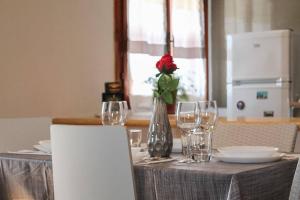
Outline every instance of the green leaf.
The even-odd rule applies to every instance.
[[[159,79],[158,82],[158,84],[159,88],[164,89],[166,89],[168,86],[168,82],[170,81],[170,77],[163,74],[162,74]]]
[[[168,82],[167,86],[170,91],[173,91],[177,89],[179,83],[179,79],[172,79],[172,80]]]
[[[164,92],[162,95],[162,97],[165,102],[165,103],[170,104],[174,103],[173,102],[173,96],[171,92]]]

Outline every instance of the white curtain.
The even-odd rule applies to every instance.
[[[150,110],[152,103],[152,84],[146,81],[150,78],[154,78],[158,72],[155,66],[156,63],[165,52],[166,46],[166,4],[165,0],[128,0],[128,77],[130,88],[129,93],[132,109],[141,112]],[[192,98],[200,98],[204,95],[205,89],[205,61],[203,52],[204,44],[203,8],[202,0],[172,0],[172,22],[173,34],[175,39],[174,54],[174,61],[180,69],[175,72],[180,78],[181,87],[185,88],[187,94]]]
[[[203,1],[199,0],[172,0],[172,15],[171,19],[172,23],[172,31],[174,39],[174,58],[179,68],[178,73],[180,77],[180,83],[182,87],[184,87],[190,99],[200,99],[204,98],[206,90],[206,61],[204,51],[205,46],[204,33],[204,16]]]

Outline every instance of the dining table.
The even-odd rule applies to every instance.
[[[137,200],[187,200],[200,199],[207,200],[211,199],[222,200],[248,200],[253,199],[272,200],[270,199],[283,200],[288,199],[296,167],[298,160],[298,156],[284,156],[281,160],[274,162],[245,164],[239,163],[230,163],[218,161],[214,158],[208,162],[186,164],[174,160],[169,162],[155,163],[150,164],[140,163],[133,164],[136,194]],[[31,200],[53,200],[54,196],[51,155],[16,153],[0,153],[0,200],[22,199]],[[182,158],[181,154],[173,154],[170,155],[177,159]]]

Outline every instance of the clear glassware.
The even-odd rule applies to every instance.
[[[128,105],[127,101],[121,101],[121,105],[123,108],[123,122],[124,124],[123,125],[126,123],[128,114],[129,112]]]
[[[109,114],[108,110],[109,106],[109,102],[102,102],[101,113],[101,119],[102,125],[110,125],[109,118]]]
[[[217,121],[218,115],[218,111],[217,102],[214,100],[210,100],[206,101],[198,101],[198,102],[200,109],[200,119],[201,117],[200,123],[201,121],[200,126],[201,130],[205,132],[213,132],[214,129]]]
[[[168,116],[165,102],[160,98],[154,98],[154,102],[153,111],[149,126],[148,133],[148,137],[147,142],[148,150],[150,157],[154,157],[158,158],[169,157],[172,151],[173,145],[173,140],[172,131],[169,120]]]
[[[199,162],[208,161],[211,159],[212,149],[212,142],[213,132],[217,121],[218,115],[218,110],[216,101],[212,100],[207,100],[209,101],[198,101],[198,103],[200,110],[200,124],[199,129],[195,131],[194,141],[194,144],[192,144],[192,156],[196,162]]]
[[[181,141],[182,153],[185,157],[187,154],[187,136],[183,134],[181,134]]]
[[[104,125],[125,125],[125,123],[127,118],[128,110],[128,106],[126,101],[111,101],[107,102],[103,102],[102,104],[101,117],[103,126]]]
[[[199,129],[197,129],[191,136],[191,152],[193,160],[194,160],[197,162],[206,162],[211,160],[212,152],[212,133],[210,132],[204,132]]]
[[[181,162],[189,163],[193,162],[193,160],[191,156],[191,151],[190,147],[191,143],[191,136],[195,130],[199,127],[200,123],[200,119],[199,115],[200,111],[199,108],[199,104],[196,102],[179,102],[177,103],[176,114],[176,123],[177,127],[181,130],[182,134],[186,136],[187,140],[186,158],[185,159],[180,161]]]
[[[142,130],[140,129],[130,129],[128,130],[129,138],[130,146],[133,147],[141,147],[142,137]]]
[[[125,104],[125,101],[109,101],[108,112],[109,119],[110,125],[125,125],[127,114],[127,101]]]

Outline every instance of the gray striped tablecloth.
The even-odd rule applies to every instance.
[[[285,159],[281,161],[259,164],[234,164],[212,161],[207,163],[193,164],[184,164],[175,162],[146,165],[134,165],[135,180],[138,199],[171,200],[187,200],[200,199],[207,200],[211,199],[222,200],[246,200],[250,199],[275,200],[288,199],[295,169],[297,164],[297,159]],[[51,156],[41,155],[0,154],[0,199],[4,200],[21,199],[50,200],[54,199],[53,194],[52,167]]]

